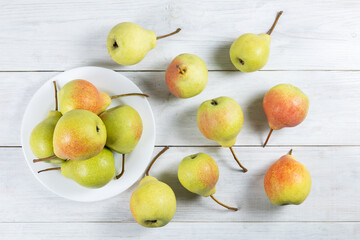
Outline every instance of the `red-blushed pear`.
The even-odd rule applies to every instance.
[[[134,95],[139,95],[148,97],[148,95],[140,93],[130,93],[112,96],[110,97],[107,93],[98,91],[98,90],[93,84],[88,81],[80,79],[76,79],[69,82],[64,85],[59,92],[59,100],[60,110],[62,114],[74,109],[81,109],[90,111],[98,115],[99,114],[106,110],[107,107],[111,104],[111,100],[120,97]]]
[[[116,178],[120,178],[124,172],[125,167],[124,162],[125,154],[132,152],[137,145],[141,137],[143,129],[142,119],[138,113],[135,109],[128,105],[120,105],[113,108],[107,110],[99,115],[105,125],[107,131],[107,135],[106,146],[115,151],[119,153],[123,154],[123,162],[122,171]]]
[[[219,170],[217,165],[215,161],[212,157],[207,154],[203,153],[197,153],[186,157],[182,160],[178,168],[178,178],[183,187],[192,192],[200,195],[204,197],[208,197],[209,196],[215,201],[222,206],[231,210],[237,211],[237,208],[230,207],[219,202],[213,195],[216,191],[216,187],[215,186],[218,180],[219,176]]]
[[[93,84],[88,81],[80,79],[76,79],[69,82],[64,85],[61,89],[59,93],[59,100],[60,110],[63,114],[74,109],[81,109],[90,111],[96,114],[98,114],[105,110],[110,104],[111,100],[109,96],[105,93],[99,91]]]
[[[197,121],[198,127],[201,133],[207,138],[213,140],[217,142],[223,147],[229,147],[232,153],[234,158],[238,164],[246,173],[247,169],[241,165],[236,156],[232,148],[236,141],[236,139],[242,128],[244,119],[242,110],[239,104],[232,98],[223,96],[203,102],[198,109],[197,114]]]
[[[60,167],[44,169],[39,171],[38,173],[45,172],[53,170],[61,170],[61,174],[67,178],[72,179],[80,185],[89,188],[100,188],[104,186],[112,180],[114,176],[115,172],[115,162],[113,154],[109,149],[103,148],[101,152],[92,158],[80,161],[74,160],[69,160],[63,163]]]
[[[176,198],[174,193],[172,189],[166,184],[160,181],[153,177],[149,176],[149,171],[151,167],[158,157],[169,148],[165,147],[152,161],[149,166],[146,172],[146,176],[141,180],[138,187],[132,194],[130,200],[130,208],[132,215],[136,221],[136,222],[145,227],[151,228],[164,226],[170,222],[174,215],[176,211]]]
[[[199,57],[192,54],[185,53],[177,56],[170,64],[167,69],[165,74],[165,78],[168,88],[173,95],[180,98],[189,98],[197,95],[203,91],[206,86],[208,79],[208,71],[206,65],[203,60]]]
[[[54,152],[56,156],[62,159],[81,160],[89,159],[99,154],[105,145],[107,135],[105,126],[101,119],[95,113],[85,110],[76,109],[65,113],[61,119],[58,122],[55,128],[53,138]]]
[[[292,149],[289,154],[283,156],[272,165],[267,171],[264,180],[264,185],[265,191],[269,199],[273,204],[278,205],[284,205],[293,204],[298,205],[302,203],[307,197],[310,192],[311,186],[311,177],[309,172],[306,167],[295,159],[292,155]]]
[[[268,141],[273,130],[278,130],[284,127],[294,127],[301,123],[306,117],[308,112],[309,106],[309,98],[298,88],[292,85],[288,84],[279,84],[269,90],[265,95],[263,101],[263,108],[268,120],[269,125],[271,129],[265,142],[263,146],[264,148]]]

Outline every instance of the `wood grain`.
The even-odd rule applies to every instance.
[[[267,31],[279,10],[285,11],[272,35],[271,55],[268,63],[264,69],[269,70],[335,69],[348,70],[359,69],[360,55],[359,35],[360,21],[360,2],[356,0],[292,1],[281,0],[276,2],[247,0],[241,1],[195,1],[187,0],[179,2],[174,0],[158,1],[120,1],[114,0],[98,2],[93,0],[83,1],[41,1],[35,0],[25,2],[19,0],[1,3],[0,30],[3,34],[0,40],[0,70],[64,70],[78,66],[91,65],[103,66],[114,69],[164,70],[173,58],[180,53],[189,52],[202,57],[210,70],[235,70],[230,61],[228,52],[232,42],[243,33],[262,33]],[[154,30],[160,36],[181,27],[182,31],[178,35],[165,39],[159,40],[157,47],[149,53],[143,61],[135,66],[125,67],[115,64],[108,55],[106,47],[106,40],[108,33],[113,26],[122,21],[135,22],[145,28]]]
[[[268,145],[360,145],[360,138],[360,113],[356,106],[360,106],[359,84],[360,72],[324,71],[308,71],[304,72],[259,72],[251,74],[244,74],[236,72],[210,72],[208,86],[200,95],[189,99],[179,99],[171,95],[164,82],[164,72],[132,72],[122,73],[137,84],[141,90],[151,96],[149,100],[154,113],[157,130],[156,145],[218,145],[213,141],[209,140],[202,136],[197,127],[196,118],[197,109],[203,101],[220,96],[228,96],[233,98],[239,103],[243,110],[245,118],[243,128],[237,139],[237,145],[253,145],[260,146],[264,142],[269,130],[267,120],[262,108],[262,98],[269,89],[279,83],[290,83],[302,89],[310,98],[310,107],[308,116],[303,123],[296,127],[274,131]],[[5,126],[0,137],[0,146],[20,146],[20,129],[22,117],[28,103],[32,96],[41,85],[51,77],[59,73],[26,72],[24,73],[0,73],[0,78],[2,82],[0,89],[0,106],[3,112],[0,118],[0,126]],[[119,93],[111,92],[111,96]]]
[[[151,170],[149,174],[170,185],[177,196],[177,209],[173,222],[231,222],[258,221],[262,222],[313,221],[360,221],[360,206],[357,201],[360,197],[360,147],[293,147],[293,156],[307,167],[312,177],[312,188],[309,197],[300,206],[292,206],[278,207],[271,204],[266,195],[263,188],[263,178],[266,171],[271,164],[290,150],[288,147],[267,148],[255,147],[238,147],[234,149],[240,161],[250,170],[245,174],[240,171],[229,150],[218,147],[172,147],[159,158]],[[0,202],[1,222],[44,222],[48,223],[67,222],[133,222],[129,207],[129,200],[132,192],[137,187],[137,183],[119,196],[103,201],[92,203],[82,203],[69,201],[57,196],[46,189],[35,179],[25,163],[21,148],[0,148]],[[184,157],[199,152],[204,152],[212,156],[218,163],[220,174],[215,197],[226,204],[240,208],[237,212],[230,211],[218,205],[209,198],[205,198],[191,193],[182,187],[177,177],[177,169],[180,162]],[[157,147],[153,152],[154,157],[162,148]],[[48,174],[61,174],[56,171]],[[43,164],[44,168],[49,165]]]
[[[360,233],[360,228],[359,223],[261,223],[171,223],[160,229],[146,229],[135,223],[44,223],[40,224],[36,223],[18,223],[0,224],[0,229],[3,238],[8,240],[19,239],[27,239],[31,240],[46,239],[82,239],[86,240],[109,239],[175,239],[205,239],[231,239],[235,238],[248,239],[261,239],[265,236],[270,239],[285,240],[289,239],[289,233],[291,233],[291,239],[298,239],[330,240],[341,239],[355,239]]]

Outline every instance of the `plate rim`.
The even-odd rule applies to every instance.
[[[113,73],[118,74],[127,79],[132,84],[142,93],[144,92],[131,80],[129,78],[114,70],[102,67],[94,66],[81,66],[83,67],[78,67],[65,70],[51,77],[40,86],[36,91],[29,101],[23,114],[20,133],[21,137],[21,146],[25,162],[34,176],[41,184],[43,186],[48,190],[54,194],[65,199],[78,202],[94,202],[103,201],[107,199],[113,198],[124,192],[135,184],[137,183],[146,170],[140,174],[132,184],[125,188],[121,191],[113,195],[93,200],[94,199],[77,199],[62,195],[57,192],[45,184],[38,176],[30,165],[30,161],[28,161],[24,147],[25,141],[24,137],[25,125],[25,121],[24,116],[26,116],[29,110],[29,107],[34,98],[34,95],[37,94],[40,89],[46,84],[54,79],[59,75],[63,74],[66,72],[82,70],[87,69],[97,69],[103,71],[110,71]],[[154,152],[156,139],[156,125],[153,111],[151,106],[147,98],[144,99],[150,111],[149,112],[152,119],[152,125],[154,133],[152,137],[152,143],[153,141],[152,149],[152,153]],[[147,166],[150,162],[152,157],[150,157]]]

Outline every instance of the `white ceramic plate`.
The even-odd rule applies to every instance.
[[[145,97],[137,96],[128,96],[112,100],[111,107],[121,104],[126,104],[131,106],[139,112],[143,122],[143,133],[139,142],[134,151],[130,154],[126,154],[125,171],[124,175],[118,180],[113,180],[105,186],[99,189],[89,189],[81,186],[72,180],[66,178],[61,175],[60,171],[51,171],[38,174],[38,171],[55,165],[44,163],[33,163],[32,161],[35,157],[32,152],[29,143],[30,134],[33,128],[46,117],[47,113],[55,108],[54,92],[52,80],[56,80],[58,87],[60,88],[69,81],[76,79],[84,79],[92,83],[101,91],[107,92],[110,96],[125,93],[142,92],[132,81],[120,74],[108,69],[97,67],[82,67],[60,73],[45,83],[34,95],[28,105],[23,118],[21,134],[21,138],[24,155],[28,165],[36,178],[47,188],[51,191],[60,196],[71,200],[87,202],[103,200],[114,196],[122,192],[131,186],[141,177],[150,161],[154,147],[155,139],[155,124],[153,114],[150,105]],[[116,174],[121,171],[121,154],[114,154],[116,165]]]

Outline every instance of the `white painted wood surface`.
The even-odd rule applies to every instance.
[[[360,14],[360,2],[356,0],[288,1],[268,1],[262,0],[226,1],[125,1],[16,0],[0,2],[0,105],[2,112],[0,119],[1,132],[0,137],[0,239],[190,239],[231,239],[235,238],[254,239],[328,239],[355,239],[360,237],[360,156],[360,80]],[[158,161],[151,171],[152,175],[169,184],[177,195],[178,207],[173,221],[162,229],[144,229],[134,222],[129,210],[129,198],[136,185],[117,197],[96,203],[79,203],[65,200],[49,192],[38,183],[26,166],[20,144],[20,125],[27,103],[42,84],[60,71],[86,65],[96,65],[118,70],[133,81],[145,92],[151,95],[150,100],[156,119],[157,130],[155,154],[165,145],[173,146]],[[240,172],[229,151],[202,136],[196,127],[196,111],[201,102],[222,95],[230,96],[237,100],[243,109],[245,117],[244,127],[234,148],[240,160],[250,171],[245,174]],[[263,177],[267,167],[291,148],[295,149],[293,155],[307,166],[312,176],[313,186],[308,199],[299,206],[274,207],[267,199],[263,189]],[[301,88],[310,97],[310,110],[307,119],[298,127],[274,132],[267,148],[260,147],[269,131],[261,103],[264,93],[273,86],[284,82],[291,83]],[[114,64],[107,53],[105,40],[110,27],[122,21],[132,21],[161,35],[181,27],[182,31],[177,35],[161,40],[142,62],[134,66],[124,67]],[[218,162],[220,173],[216,196],[222,201],[240,208],[238,212],[227,211],[208,199],[191,194],[180,185],[176,174],[177,166],[183,157],[196,152],[207,152]],[[208,86],[202,94],[191,99],[182,100],[174,98],[167,90],[164,80],[164,70],[175,56],[184,52],[194,53],[203,58],[210,70]],[[262,71],[245,75],[235,70],[228,57],[230,43],[242,33],[250,32],[259,33],[267,31],[279,9],[285,11],[273,33],[270,60]]]

